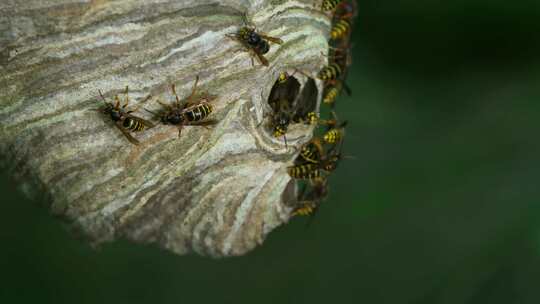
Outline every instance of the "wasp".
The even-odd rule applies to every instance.
[[[254,66],[253,57],[256,57],[262,65],[266,66],[270,65],[269,64],[268,60],[263,56],[270,51],[270,44],[269,42],[277,44],[283,44],[283,40],[279,38],[273,37],[261,32],[258,32],[255,26],[247,17],[246,13],[242,14],[244,25],[236,34],[227,34],[226,36],[232,39],[239,41],[250,53],[252,57],[252,64]]]
[[[346,36],[349,32],[351,28],[351,24],[349,20],[342,18],[344,19],[340,19],[334,24],[333,24],[330,32],[330,36],[332,40],[337,40],[342,38]]]
[[[295,77],[284,72],[281,72],[279,76],[272,88],[268,98],[268,102],[272,109],[270,124],[270,128],[274,137],[285,136],[289,125],[292,119],[293,113],[294,102],[298,95],[300,90],[300,82]]]
[[[314,216],[318,210],[319,207],[322,201],[327,197],[328,193],[327,180],[323,179],[313,184],[309,192],[306,192],[307,185],[306,187],[305,183],[298,197],[298,206],[293,210],[291,215],[294,216],[296,215],[305,216],[309,215]]]
[[[303,201],[305,202],[301,202],[300,206],[294,209],[291,215],[294,216],[298,215],[301,216],[307,216],[312,214],[315,213],[318,206],[315,201]]]
[[[293,118],[293,121],[297,123],[314,124],[318,121],[318,116],[315,111],[317,103],[318,95],[318,89],[315,82],[314,78],[309,78],[304,86],[296,104],[295,111]]]
[[[334,15],[330,35],[331,40],[336,40],[346,38],[350,34],[352,26],[352,22],[356,15],[356,3],[353,1],[343,1],[339,6]]]
[[[162,123],[168,125],[175,125],[178,127],[179,135],[180,136],[183,126],[188,125],[206,126],[216,124],[217,120],[206,120],[213,111],[213,107],[210,102],[216,98],[205,93],[194,101],[195,94],[196,94],[199,77],[197,76],[193,85],[191,94],[182,102],[179,98],[174,84],[171,85],[172,92],[175,97],[175,102],[171,105],[164,104],[159,100],[156,101],[166,109],[160,116]],[[149,112],[156,114],[150,111]]]
[[[341,155],[341,151],[343,140],[338,143],[332,144],[332,146],[326,153],[316,139],[304,146],[296,160],[294,165],[287,168],[287,172],[292,178],[302,180],[309,180],[313,182],[319,181],[337,168],[338,164],[342,157]]]
[[[335,102],[338,96],[344,91],[350,96],[352,94],[351,90],[345,82],[345,74],[341,79],[337,79],[329,82],[324,86],[322,102],[325,104],[329,105],[333,108],[335,106]]]
[[[321,125],[326,125],[328,130],[324,133],[323,138],[324,142],[330,144],[341,144],[345,134],[345,128],[347,125],[348,121],[339,122],[337,115],[333,110],[332,113],[332,119],[321,121],[320,122]]]
[[[310,141],[302,146],[299,155],[295,161],[296,164],[307,163],[318,163],[323,155],[323,148],[321,140],[319,138],[315,138]]]
[[[107,102],[100,89],[98,91],[105,105],[99,110],[104,114],[109,116],[116,126],[132,144],[137,145],[141,143],[131,135],[131,132],[140,132],[148,128],[154,127],[154,124],[144,119],[131,114],[132,113],[137,111],[138,107],[133,110],[126,110],[129,103],[128,88],[126,85],[125,94],[125,103],[121,106],[120,98],[116,94],[114,98],[115,103]],[[150,94],[142,103],[151,98]]]

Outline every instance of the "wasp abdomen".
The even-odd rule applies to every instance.
[[[145,125],[141,122],[131,117],[126,117],[123,122],[123,126],[124,128],[133,132],[143,131],[145,129]]]
[[[340,0],[323,0],[323,1],[321,6],[323,11],[329,11],[335,9],[337,5],[342,1]]]
[[[336,129],[333,129],[329,131],[324,135],[324,141],[328,143],[333,144],[337,142],[341,139],[341,133],[340,131]]]
[[[212,105],[208,104],[202,104],[198,105],[194,108],[190,110],[185,113],[186,116],[188,121],[192,122],[196,122],[202,120],[207,117],[211,113],[212,113],[213,109]]]
[[[296,179],[315,179],[319,177],[320,177],[320,172],[318,166],[315,164],[307,163],[309,164],[304,164],[293,166],[288,168],[288,172],[290,176]]]
[[[339,94],[339,88],[333,86],[329,88],[323,98],[323,103],[328,104],[333,104],[335,100]]]
[[[344,37],[348,32],[350,28],[350,22],[344,19],[341,19],[335,24],[331,30],[330,34],[331,38],[335,40]]]
[[[315,203],[311,202],[306,202],[292,212],[292,215],[295,216],[295,215],[306,216],[311,214],[315,211],[316,207],[317,207]]]
[[[310,144],[303,147],[300,153],[300,155],[305,161],[313,163],[318,163],[320,156],[319,151],[314,144]]]
[[[333,63],[328,66],[324,67],[318,74],[318,78],[324,81],[333,80],[337,79],[341,74],[342,70],[338,63]]]

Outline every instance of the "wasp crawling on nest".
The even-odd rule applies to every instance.
[[[270,122],[270,128],[273,136],[276,137],[284,136],[285,144],[286,140],[285,134],[292,119],[294,107],[294,103],[300,91],[300,82],[295,77],[284,72],[281,72],[279,76],[272,88],[268,98],[268,102],[272,110]]]
[[[305,183],[297,196],[297,206],[293,210],[291,214],[293,216],[299,215],[300,216],[309,216],[313,217],[319,209],[322,201],[327,198],[328,192],[328,183],[326,179],[324,179],[314,183],[311,187],[309,191],[307,191],[307,186]]]
[[[342,158],[342,149],[347,121],[339,122],[336,113],[332,112],[333,118],[328,120],[319,120],[319,125],[327,127],[322,136],[316,136],[311,140],[302,146],[299,154],[296,158],[293,165],[287,168],[288,174],[294,179],[304,183],[301,193],[298,195],[296,207],[292,210],[292,215],[312,215],[318,208],[321,202],[326,198],[328,191],[328,177],[334,172]],[[310,189],[306,193],[306,188]]]
[[[244,12],[242,16],[243,18],[244,26],[235,34],[227,34],[226,36],[241,43],[245,48],[251,55],[252,64],[254,66],[253,57],[256,57],[262,65],[266,66],[270,65],[269,64],[268,60],[263,56],[270,51],[270,43],[279,44],[283,44],[283,40],[279,38],[273,37],[261,32],[257,31],[256,26],[250,21]]]
[[[340,40],[349,41],[354,19],[356,18],[357,14],[356,1],[344,1],[338,5],[334,13],[332,22],[332,26],[330,32],[330,40],[335,41]]]
[[[131,143],[137,145],[141,143],[131,135],[132,132],[141,132],[147,128],[151,128],[155,125],[149,121],[134,115],[132,113],[137,111],[138,107],[133,110],[126,110],[129,103],[128,88],[126,85],[125,94],[125,103],[121,106],[120,98],[115,94],[114,99],[115,103],[107,102],[100,89],[98,91],[105,105],[98,110],[107,116],[108,114],[115,125]],[[151,98],[150,94],[142,103]]]
[[[351,63],[351,58],[349,52],[351,48],[351,35],[353,22],[357,14],[356,1],[343,1],[338,5],[334,12],[330,34],[330,48],[331,54],[329,59],[330,63],[318,73],[318,77],[324,81],[323,103],[329,105],[333,108],[338,95],[344,90],[349,95],[351,95],[351,90],[346,84],[346,80],[348,67]]]
[[[292,75],[282,72],[279,76],[272,88],[268,98],[268,102],[271,108],[269,127],[273,136],[278,137],[283,136],[286,144],[286,134],[291,123],[298,123],[313,124],[317,122],[318,117],[315,111],[318,97],[318,90],[314,80],[309,78],[300,92],[300,82]]]
[[[178,134],[180,137],[183,126],[187,125],[206,126],[217,124],[217,121],[212,119],[207,119],[213,111],[213,106],[210,102],[215,99],[215,96],[211,96],[204,92],[201,96],[196,96],[197,88],[199,77],[197,76],[194,83],[191,94],[183,101],[179,98],[174,84],[171,85],[172,92],[175,98],[175,102],[172,105],[164,104],[159,99],[156,101],[166,109],[161,114],[157,114],[148,110],[147,111],[160,117],[162,123],[168,125],[175,125],[178,129]]]

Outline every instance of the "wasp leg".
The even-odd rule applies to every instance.
[[[107,102],[101,90],[100,89],[98,90],[99,94],[104,102],[104,103],[108,103]]]
[[[242,15],[242,18],[245,25],[249,27],[253,28],[254,31],[256,28],[256,27],[251,20],[247,15],[247,13],[245,10]]]
[[[199,81],[199,77],[197,74],[195,81],[193,85],[191,94],[188,97],[185,102],[186,106],[192,104],[192,98],[194,97],[197,90],[197,86]]]
[[[183,124],[179,124],[177,128],[178,128],[178,137],[182,136],[181,135],[181,133],[183,126]]]
[[[171,89],[173,93],[174,97],[175,95],[176,105],[178,108],[182,108],[181,105],[181,101],[177,94],[175,84],[171,84]]]
[[[127,107],[129,103],[128,86],[126,86],[125,93],[124,92],[125,96],[125,103],[122,107],[122,108],[126,108]]]
[[[118,96],[119,95],[115,95],[114,100],[116,101],[115,104],[115,109],[119,109],[120,105],[120,100]]]
[[[268,61],[263,55],[256,52],[252,50],[250,50],[252,55],[252,60],[253,58],[253,54],[255,54],[255,57],[258,58],[258,59],[262,65],[267,66],[269,66],[269,62]]]

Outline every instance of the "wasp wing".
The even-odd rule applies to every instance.
[[[139,145],[141,143],[131,135],[128,130],[127,130],[122,126],[123,120],[121,120],[116,122],[115,121],[115,126],[119,129],[130,142],[135,145]]]
[[[185,125],[202,126],[207,126],[214,125],[218,123],[218,121],[214,119],[210,119],[210,120],[199,121],[186,123]]]
[[[278,111],[280,107],[280,103],[285,100],[291,106],[298,95],[300,90],[301,84],[296,78],[292,76],[288,76],[284,81],[280,81],[278,78],[272,87],[270,94],[268,98],[268,102],[274,111]]]
[[[319,92],[314,79],[309,77],[308,80],[304,86],[296,103],[293,120],[296,122],[304,121],[308,115],[310,113],[315,111]]]
[[[273,43],[279,44],[283,44],[283,40],[282,39],[270,36],[266,35],[268,34],[258,32],[257,34],[262,38],[269,41]]]
[[[140,117],[128,114],[124,115],[127,117],[129,117],[143,124],[148,128],[152,128],[156,125],[148,120],[141,118]]]

